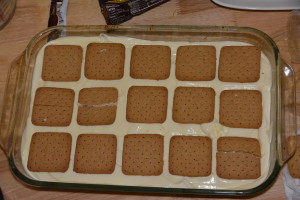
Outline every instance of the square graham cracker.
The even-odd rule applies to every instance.
[[[171,60],[171,51],[170,47],[166,46],[154,45],[135,45],[132,50],[131,60],[130,67],[130,77],[137,79],[144,79],[163,80],[168,78],[170,74]]]
[[[129,134],[124,137],[123,149],[122,164],[122,172],[127,175],[155,176],[160,175],[163,171],[163,163],[164,141],[164,136],[157,134]]]
[[[216,170],[219,177],[226,179],[258,179],[261,175],[261,167],[260,162],[261,156],[260,149],[260,145],[258,140],[253,138],[231,137],[223,137],[218,139],[218,143],[217,162]]]
[[[113,124],[115,120],[116,116],[117,105],[116,105],[118,98],[118,91],[116,88],[108,87],[100,87],[96,88],[84,88],[80,90],[79,95],[79,103],[77,119],[77,123],[80,125],[106,125]]]
[[[254,90],[226,90],[221,92],[220,99],[220,106],[219,115],[220,119],[219,120],[221,124],[228,127],[237,128],[250,128],[257,129],[261,127],[262,121],[262,95],[260,91]]]
[[[90,79],[99,80],[117,80],[122,78],[124,74],[125,49],[125,45],[118,43],[90,43],[87,47],[86,53],[85,66],[85,74],[86,78]]]
[[[65,133],[43,132],[38,132],[33,134],[31,141],[27,166],[30,171],[37,172],[66,172],[69,166],[71,149],[72,137],[69,133]]]
[[[260,76],[260,69],[261,53],[260,49],[254,46],[226,46],[221,49],[220,57],[219,68],[218,74],[219,80],[226,82],[239,82],[243,83],[250,82],[255,82],[259,80]]]
[[[70,125],[72,117],[74,100],[74,91],[70,89],[61,88],[41,87],[36,90],[32,113],[32,124],[39,126],[66,126]]]
[[[214,46],[194,45],[196,46],[180,46],[177,51],[176,64],[176,79],[183,81],[209,81],[215,79],[216,69],[216,50]]]
[[[116,162],[117,140],[116,136],[112,134],[80,134],[77,139],[75,154],[74,167],[74,171],[78,173],[95,174],[110,174],[114,172]]]
[[[54,81],[61,82],[76,81],[80,80],[83,49],[79,46],[73,45],[50,45],[45,48],[43,63],[42,74],[42,79],[45,81]]]
[[[199,124],[211,122],[214,118],[215,96],[215,92],[212,88],[196,87],[177,87],[174,94],[173,111],[173,120],[178,123],[195,124]]]
[[[168,92],[165,87],[147,86],[131,86],[128,92],[127,101],[126,118],[128,122],[139,123],[163,123],[166,119],[167,112],[168,96]]]
[[[173,136],[170,141],[169,160],[169,172],[174,175],[193,177],[199,177],[210,176],[212,169],[212,141],[209,137],[199,136]]]
[[[300,178],[300,135],[298,135],[296,136],[297,146],[296,151],[292,158],[288,161],[288,167],[290,174],[293,178]]]

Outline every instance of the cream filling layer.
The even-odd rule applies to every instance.
[[[103,34],[97,37],[66,37],[53,40],[42,47],[37,56],[33,77],[30,111],[26,126],[22,139],[22,159],[23,165],[27,173],[34,179],[42,181],[49,181],[79,183],[143,186],[182,188],[223,189],[247,189],[255,187],[264,182],[269,172],[270,158],[270,145],[272,137],[272,131],[270,125],[270,106],[271,98],[270,94],[271,84],[271,66],[267,57],[262,52],[261,57],[261,68],[259,81],[252,83],[229,83],[219,81],[217,72],[215,79],[211,81],[178,81],[175,76],[175,64],[177,47],[185,45],[212,45],[216,47],[217,57],[217,71],[218,67],[220,50],[223,46],[244,45],[251,45],[246,43],[240,42],[225,41],[219,42],[179,42],[149,41],[124,37],[114,37]],[[223,136],[233,136],[257,138],[261,146],[261,177],[254,180],[230,180],[219,178],[216,173],[216,161],[217,139]],[[171,175],[168,170],[169,140],[174,135],[188,135],[207,136],[211,138],[213,143],[212,174],[207,177],[187,177]],[[163,173],[159,176],[132,176],[124,175],[121,170],[122,158],[123,139],[124,135],[135,133],[158,133],[164,135],[164,166]],[[112,174],[107,175],[91,174],[80,174],[73,171],[75,149],[77,136],[83,133],[91,133],[114,134],[117,136],[117,158],[115,170]],[[28,170],[27,165],[31,137],[36,132],[67,132],[72,134],[72,143],[71,158],[69,168],[65,173],[32,172]],[[251,89],[261,91],[263,99],[263,120],[260,129],[252,129],[230,128],[223,126],[219,123],[219,98],[221,91],[228,89]],[[31,121],[33,102],[36,89],[40,87],[50,87],[69,88],[74,90],[75,94],[75,100],[71,125],[67,127],[48,127],[34,126]],[[178,86],[205,87],[210,87],[214,89],[216,93],[215,100],[215,111],[214,120],[210,123],[200,124],[181,124],[175,123],[172,119],[172,106],[174,91]],[[165,122],[161,124],[148,124],[130,123],[126,121],[126,113],[127,91],[132,85],[163,86],[168,89],[168,102],[167,118]],[[113,125],[91,126],[81,126],[77,124],[78,96],[80,89],[91,87],[114,87],[118,89],[118,96],[116,120]],[[124,44],[126,49],[124,75],[122,79],[109,81],[89,80],[84,76],[84,72],[85,54],[87,45],[92,42],[107,43],[120,43]],[[62,44],[79,45],[83,48],[83,57],[81,75],[80,81],[75,82],[46,82],[41,79],[42,66],[45,46],[50,45],[64,45]],[[171,49],[171,68],[170,77],[166,80],[148,80],[134,79],[130,77],[130,60],[132,47],[137,44],[150,45],[168,45]]]

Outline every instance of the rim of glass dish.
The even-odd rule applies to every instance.
[[[265,39],[272,47],[274,49],[276,65],[278,60],[279,50],[276,44],[270,36],[263,32],[257,29],[249,27],[226,26],[197,26],[175,25],[90,25],[86,26],[82,25],[67,25],[65,26],[56,26],[50,27],[40,32],[33,37],[30,41],[26,47],[25,52],[25,63],[27,64],[30,57],[30,53],[32,48],[37,40],[42,36],[48,32],[55,30],[82,30],[86,31],[91,30],[114,30],[118,29],[123,30],[169,30],[190,30],[215,31],[213,32],[220,31],[243,31],[259,35]]]
[[[65,189],[72,190],[74,189],[96,191],[141,193],[172,194],[210,195],[224,195],[241,196],[254,195],[262,192],[271,186],[276,179],[281,169],[281,165],[278,161],[278,149],[276,148],[277,159],[274,165],[273,171],[265,181],[259,185],[253,188],[241,190],[209,189],[168,188],[160,187],[127,186],[123,185],[92,184],[76,183],[50,182],[34,180],[25,176],[19,171],[14,162],[13,155],[13,150],[8,154],[8,158],[11,169],[14,175],[22,182],[29,185],[39,187],[55,189]],[[213,32],[221,31],[225,32],[236,31],[241,31],[259,35],[265,39],[271,46],[274,52],[275,63],[277,67],[277,75],[279,68],[278,64],[279,56],[279,51],[277,46],[273,40],[268,35],[261,31],[253,28],[247,27],[219,26],[188,26],[166,25],[136,25],[130,26],[116,25],[94,25],[92,26],[58,26],[47,28],[34,36],[25,49],[25,66],[27,66],[30,59],[31,51],[38,39],[49,32],[56,30],[84,31],[93,30],[114,30],[118,29],[123,30],[165,30],[169,31],[176,30],[190,30],[210,32],[215,31]],[[276,135],[274,139],[276,140],[276,146],[278,141],[277,137],[278,133],[278,123],[274,130]],[[276,96],[278,101],[278,93],[281,89],[278,83],[277,85]],[[277,117],[276,118],[278,121],[278,113],[276,113]],[[12,145],[14,147],[14,141]]]
[[[14,163],[13,158],[9,155],[9,162],[12,171],[15,176],[24,183],[28,185],[38,187],[51,189],[68,190],[76,190],[112,192],[136,193],[161,194],[175,194],[198,195],[220,195],[243,196],[256,195],[263,192],[270,187],[274,182],[278,176],[279,172],[281,168],[276,160],[273,171],[268,178],[261,184],[255,187],[250,189],[240,190],[231,190],[209,189],[200,189],[176,188],[153,187],[133,186],[118,185],[96,184],[71,183],[51,182],[41,181],[30,179],[23,175],[17,168]]]

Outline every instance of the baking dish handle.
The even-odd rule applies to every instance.
[[[279,82],[281,89],[278,95],[279,95],[280,102],[278,105],[277,125],[278,129],[278,137],[277,135],[278,143],[279,161],[282,166],[294,153],[296,149],[296,138],[295,138],[297,130],[296,113],[296,89],[295,74],[293,68],[286,63],[283,59],[280,59],[280,71]]]
[[[16,113],[17,101],[16,102],[17,94],[17,85],[20,78],[21,69],[24,56],[24,51],[20,56],[15,59],[12,63],[9,70],[6,83],[6,87],[4,93],[2,104],[2,112],[0,116],[0,146],[4,151],[4,152],[8,155],[12,146],[13,136],[14,125],[16,117]]]

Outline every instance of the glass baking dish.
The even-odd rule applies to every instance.
[[[280,56],[279,50],[274,42],[269,36],[258,30],[250,28],[240,27],[166,26],[61,26],[59,27],[51,27],[39,33],[32,39],[23,53],[12,64],[8,76],[1,119],[0,143],[8,158],[11,170],[16,177],[22,182],[29,185],[40,187],[62,189],[131,192],[183,194],[216,195],[248,195],[258,193],[269,187],[275,180],[281,168],[284,164],[294,153],[296,144],[294,138],[296,131],[295,96],[295,76],[292,68],[286,64]],[[271,93],[270,125],[272,133],[272,139],[270,145],[270,151],[269,170],[267,176],[263,182],[252,188],[243,190],[237,189],[200,189],[178,188],[150,187],[117,185],[87,184],[59,182],[53,182],[39,181],[32,178],[23,168],[21,156],[21,146],[22,136],[29,113],[32,81],[36,57],[40,49],[50,40],[62,37],[77,36],[82,36],[87,37],[98,36],[103,33],[112,36],[123,36],[154,41],[178,41],[199,42],[222,41],[239,41],[249,43],[259,47],[269,60],[271,64],[271,74],[272,80],[270,93]]]

